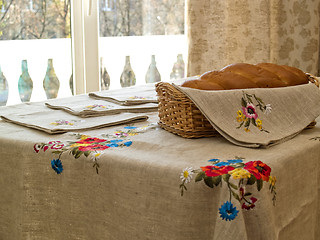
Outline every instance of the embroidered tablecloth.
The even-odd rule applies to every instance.
[[[143,122],[126,124],[88,131],[70,132],[52,135],[0,120],[0,150],[1,154],[0,185],[2,192],[0,199],[0,239],[108,239],[112,240],[175,239],[228,239],[232,240],[255,239],[319,239],[320,209],[320,129],[319,124],[312,129],[303,130],[299,135],[285,142],[266,149],[258,149],[239,147],[220,137],[196,139],[184,139],[157,127],[158,113],[147,113],[149,119]],[[243,169],[262,180],[235,190],[236,180],[232,183],[231,178],[242,175],[233,171]],[[196,169],[201,169],[206,174],[212,174],[227,169],[231,179],[223,179],[219,182],[211,182]],[[1,114],[18,114],[21,109],[13,106],[0,108]],[[235,197],[246,198],[248,202],[239,202]],[[273,193],[269,188],[277,181]],[[60,119],[58,110],[56,119]],[[257,172],[250,172],[253,168]]]

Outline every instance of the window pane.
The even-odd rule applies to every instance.
[[[134,73],[136,80],[136,84],[144,84],[149,78],[151,82],[159,78],[151,77],[148,73],[149,68],[154,69],[154,64],[161,77],[161,81],[167,81],[173,78],[184,77],[184,69],[177,74],[172,74],[174,65],[177,67],[179,65],[181,70],[185,67],[181,62],[186,57],[187,49],[187,39],[184,33],[185,24],[184,21],[184,12],[185,0],[100,0],[99,5],[99,28],[100,32],[99,47],[101,74],[101,89],[118,88],[122,86],[120,79],[129,58],[131,68]],[[176,63],[181,58],[180,65]],[[150,75],[156,77],[156,73]]]
[[[7,104],[14,104],[22,102],[43,100],[51,98],[71,96],[71,90],[69,86],[69,80],[72,73],[70,26],[70,0],[0,0],[1,11],[0,14],[0,63],[1,71],[6,79],[8,87],[8,99]],[[0,96],[6,92],[4,80],[1,80],[1,73],[0,75]],[[4,99],[0,97],[3,106]]]

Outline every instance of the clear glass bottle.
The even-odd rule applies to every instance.
[[[110,77],[106,69],[104,62],[103,63],[103,59],[101,56],[100,61],[100,71],[101,77],[100,75],[101,81],[101,90],[108,90],[110,86]]]
[[[155,59],[155,55],[152,55],[151,58],[151,62],[150,64],[147,72],[145,78],[146,83],[151,83],[160,82],[161,80],[161,76],[157,68]]]
[[[185,64],[183,60],[182,54],[178,54],[177,57],[177,62],[175,63],[174,64],[172,71],[170,75],[170,79],[172,80],[181,79],[179,78],[184,78],[185,68]]]
[[[130,56],[126,56],[125,65],[123,71],[121,75],[120,80],[121,87],[127,87],[132,86],[136,84],[136,78],[130,63]]]
[[[27,60],[22,60],[21,65],[22,74],[20,75],[18,83],[18,89],[20,98],[22,102],[29,102],[32,94],[33,88],[33,82],[29,74],[28,69]]]
[[[8,83],[5,76],[4,75],[1,69],[1,65],[0,67],[0,106],[5,106],[7,102],[8,98]]]
[[[43,87],[45,91],[48,100],[49,99],[55,98],[57,97],[60,85],[60,83],[58,78],[56,75],[53,65],[53,61],[52,59],[48,59],[47,71],[43,81]]]

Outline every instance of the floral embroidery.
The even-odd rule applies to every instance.
[[[234,219],[237,215],[239,211],[235,208],[237,207],[233,207],[232,203],[230,201],[226,201],[219,209],[220,217],[224,220],[229,221],[234,220]]]
[[[70,120],[72,121],[64,120],[55,120],[55,121],[50,123],[50,125],[54,125],[57,126],[62,125],[66,125],[73,126],[74,124],[75,123],[79,121],[75,120]]]
[[[246,190],[246,186],[256,184],[258,192],[263,188],[263,182],[268,182],[270,191],[273,195],[273,203],[275,203],[276,197],[276,177],[271,175],[271,167],[260,161],[251,161],[244,163],[243,160],[245,158],[235,157],[237,158],[225,161],[221,161],[218,159],[212,159],[208,160],[212,165],[205,166],[195,170],[191,167],[183,169],[182,173],[180,175],[181,185],[180,183],[181,197],[187,189],[186,184],[191,181],[193,174],[196,174],[195,182],[203,181],[208,187],[213,188],[222,185],[223,180],[226,183],[230,194],[229,196],[229,200],[224,203],[219,209],[220,216],[223,220],[230,221],[236,217],[239,211],[231,204],[232,197],[238,201],[243,209],[249,210],[254,208],[258,199],[252,196],[252,193]]]
[[[117,130],[112,134],[102,134],[103,137],[109,137],[122,138],[126,138],[132,136],[138,135],[138,134],[146,132],[148,130],[154,130],[158,128],[158,125],[153,123],[141,127],[131,126],[130,125],[128,126],[123,127],[124,130],[121,129]]]
[[[98,172],[99,165],[97,162],[98,158],[102,153],[105,150],[109,148],[120,147],[128,147],[132,145],[132,141],[116,140],[118,141],[92,137],[85,135],[78,135],[79,140],[75,141],[70,141],[67,143],[63,143],[60,141],[51,141],[47,143],[38,143],[34,145],[34,152],[39,153],[42,149],[44,152],[51,148],[53,154],[58,154],[58,158],[51,161],[51,165],[54,170],[59,174],[63,171],[61,160],[62,154],[67,153],[71,154],[76,159],[83,155],[86,157],[91,156],[94,163],[93,165],[96,169],[97,174]]]
[[[63,169],[62,163],[60,159],[54,159],[51,161],[51,165],[54,171],[58,174],[62,173]]]
[[[58,141],[50,141],[47,143],[38,143],[34,144],[33,148],[36,153],[38,153],[41,151],[45,152],[50,149],[52,153],[58,155],[58,158],[51,161],[51,166],[59,175],[63,169],[62,167],[61,158],[63,154],[68,153],[76,159],[82,156],[88,157],[92,159],[93,163],[94,169],[95,167],[97,174],[100,166],[98,160],[104,152],[109,149],[116,148],[130,147],[133,143],[128,137],[143,133],[150,129],[157,129],[158,125],[153,123],[141,127],[129,126],[123,127],[123,130],[117,130],[112,134],[101,134],[102,138],[98,137],[92,137],[87,135],[81,134],[77,134],[73,133],[70,135],[77,139],[74,141],[68,141],[64,142]]]
[[[270,104],[264,104],[263,101],[254,94],[248,94],[243,92],[243,95],[241,99],[241,106],[242,104],[241,110],[238,110],[236,119],[240,124],[237,128],[245,127],[244,128],[245,132],[250,132],[249,126],[252,124],[260,130],[268,133],[268,131],[263,128],[262,125],[262,120],[258,118],[258,113],[257,109],[266,114],[270,114],[272,109]]]
[[[316,140],[320,141],[320,137],[316,136],[316,137],[311,138],[308,140]]]
[[[98,109],[104,109],[109,108],[107,106],[99,104],[92,104],[94,105],[89,105],[84,107],[89,110]]]
[[[189,183],[191,181],[193,174],[192,167],[188,167],[186,168],[182,171],[180,178],[181,180],[182,181],[186,183]]]

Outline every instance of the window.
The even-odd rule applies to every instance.
[[[65,97],[76,94],[107,89],[104,81],[100,80],[100,76],[109,76],[109,83],[108,88],[120,88],[120,75],[124,68],[126,56],[130,57],[131,65],[137,80],[137,84],[144,84],[147,71],[152,59],[155,59],[162,81],[170,80],[170,74],[179,54],[186,58],[186,38],[184,34],[184,0],[44,0],[0,0],[0,105],[9,105],[19,103],[23,101],[41,101],[51,97],[46,94],[44,84],[48,66],[52,63],[59,84],[48,84],[47,88],[56,88],[57,97]],[[21,84],[22,73],[26,68],[33,84]],[[26,93],[29,87],[32,94],[21,99]]]

